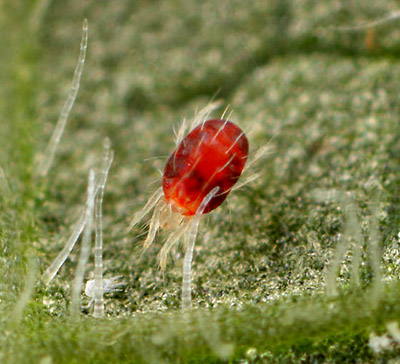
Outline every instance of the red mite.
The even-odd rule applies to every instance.
[[[163,177],[163,188],[165,199],[174,211],[187,216],[194,215],[203,200],[211,190],[218,186],[220,188],[217,194],[205,208],[204,213],[208,213],[216,208],[224,201],[234,185],[238,180],[247,161],[249,146],[247,137],[239,127],[230,121],[218,119],[211,119],[196,127],[185,137],[172,154],[166,164]]]

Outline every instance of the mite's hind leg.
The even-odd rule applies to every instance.
[[[160,200],[163,196],[163,191],[162,187],[159,187],[154,193],[144,207],[138,212],[135,215],[129,226],[128,231],[129,231],[143,219],[145,215],[151,211]]]

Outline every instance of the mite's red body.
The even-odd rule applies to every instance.
[[[207,121],[193,129],[182,141],[169,158],[165,167],[163,178],[163,187],[165,199],[173,210],[184,215],[194,215],[202,201],[212,189],[218,186],[220,188],[216,196],[211,199],[204,212],[209,212],[216,208],[225,200],[231,189],[240,177],[247,160],[249,146],[247,138],[242,130],[232,122],[219,119],[214,119]]]

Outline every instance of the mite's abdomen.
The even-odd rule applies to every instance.
[[[184,215],[194,215],[201,202],[212,189],[218,186],[219,191],[206,207],[204,214],[218,207],[226,198],[232,187],[240,177],[247,159],[249,146],[247,138],[242,130],[232,122],[219,119],[209,120],[193,129],[182,141],[169,158],[165,167],[163,178],[163,188],[166,201],[174,210]]]

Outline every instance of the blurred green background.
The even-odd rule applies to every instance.
[[[387,16],[400,8],[398,1],[226,1],[204,0],[24,1],[0,2],[0,164],[7,179],[1,179],[0,214],[0,363],[88,363],[315,362],[383,362],[400,358],[399,345],[392,332],[386,350],[374,350],[372,338],[387,334],[387,324],[399,320],[399,252],[400,124],[399,120],[400,68],[400,21],[391,21],[380,26],[354,31],[340,31],[334,28],[367,23]],[[221,100],[221,107],[211,115],[218,118],[228,104],[233,112],[231,119],[249,132],[251,152],[269,144],[272,152],[246,173],[261,175],[255,182],[231,194],[228,201],[203,220],[195,250],[193,269],[193,312],[183,315],[180,309],[182,250],[175,250],[164,277],[157,266],[157,254],[167,234],[161,232],[152,248],[140,255],[146,226],[125,232],[132,218],[161,184],[160,170],[174,147],[174,133],[185,118],[189,120],[212,100]],[[24,290],[31,276],[39,277],[61,250],[84,204],[88,169],[100,166],[103,139],[109,136],[115,155],[104,197],[104,261],[106,277],[119,276],[126,285],[123,291],[105,296],[107,319],[95,321],[85,309],[79,322],[69,320],[70,289],[79,255],[79,243],[49,288],[39,282],[31,292]],[[36,179],[35,172],[67,96],[78,57],[83,18],[89,21],[89,46],[79,93],[48,177]],[[327,276],[333,278],[334,296],[326,294]],[[18,302],[23,302],[24,292],[29,304],[18,314]],[[88,263],[86,278],[93,278],[93,259]],[[371,241],[379,246],[379,260],[373,254]],[[339,196],[351,196],[343,202]]]

